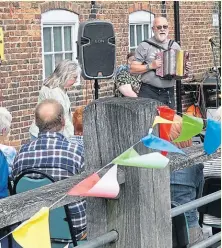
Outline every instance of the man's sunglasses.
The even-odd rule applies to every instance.
[[[168,25],[162,25],[164,26],[159,25],[155,27],[159,30],[164,29],[168,29]]]

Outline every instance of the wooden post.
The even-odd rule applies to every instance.
[[[162,170],[148,169],[121,166],[125,173],[125,184],[121,185],[120,196],[118,200],[110,200],[95,198],[87,198],[88,239],[90,240],[114,229],[119,233],[119,237],[118,241],[103,247],[122,248],[167,248],[172,247],[171,229],[170,204],[170,199],[169,166]],[[84,115],[84,136],[85,156],[86,170],[90,170],[100,168],[110,162],[117,156],[137,142],[143,137],[147,135],[157,113],[157,106],[162,105],[155,100],[140,98],[106,98],[97,100],[93,102],[85,108]],[[136,150],[141,154],[147,153],[149,150],[142,145]]]

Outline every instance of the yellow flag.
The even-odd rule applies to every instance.
[[[1,26],[0,28],[0,60],[4,60],[5,59],[4,56],[4,43],[3,30]]]
[[[163,123],[167,124],[180,123],[177,121],[171,121],[163,118],[159,116],[156,116],[152,127],[153,127],[157,124]]]
[[[49,225],[48,221],[49,217],[49,208],[45,207],[44,207],[43,208],[28,220],[24,222],[13,231],[12,234],[17,243],[24,248],[51,248],[50,236],[49,231]]]

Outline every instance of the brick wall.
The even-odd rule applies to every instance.
[[[51,2],[37,2],[0,2],[0,26],[2,26],[4,31],[5,53],[5,60],[0,67],[0,71],[2,98],[2,105],[8,108],[13,116],[13,120],[11,136],[11,140],[21,140],[24,144],[29,138],[28,130],[33,118],[33,110],[37,102],[38,92],[42,84],[42,60],[41,29],[41,13],[55,9],[63,9],[72,11],[79,14],[79,20],[84,21],[93,18],[110,21],[113,23],[116,37],[116,48],[117,66],[125,62],[125,58],[129,48],[129,26],[128,19],[130,13],[140,10],[150,11],[156,15],[165,14],[169,21],[170,25],[170,37],[174,39],[174,10],[172,1],[166,1],[164,6],[161,1],[137,1],[133,2],[117,1],[110,2],[106,1],[96,1],[92,7],[90,1],[84,2],[59,2],[55,1]],[[213,66],[212,54],[208,40],[208,36],[217,37],[218,43],[220,38],[219,31],[219,27],[212,27],[212,13],[218,11],[218,2],[209,1],[201,2],[192,1],[188,2],[180,1],[180,22],[181,44],[182,48],[189,51],[191,55],[191,61],[193,66],[192,75],[200,76],[208,68]],[[85,105],[91,101],[94,96],[93,81],[84,81],[81,86],[77,86],[69,93],[73,109],[78,105]],[[112,80],[101,80],[100,83],[99,97],[112,96],[113,92],[113,84]],[[190,99],[189,96],[184,98],[184,109],[189,103]],[[217,53],[217,61],[220,57],[219,50]]]

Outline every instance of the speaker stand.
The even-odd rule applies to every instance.
[[[95,79],[94,85],[95,93],[95,100],[98,99],[98,90],[100,89],[98,81],[98,79]]]

